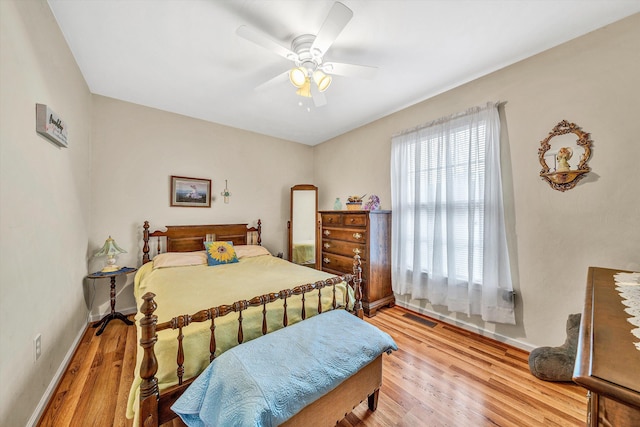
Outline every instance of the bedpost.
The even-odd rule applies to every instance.
[[[142,263],[144,264],[150,261],[149,252],[150,252],[149,243],[148,245],[149,239],[149,230],[150,226],[148,221],[145,221],[143,227],[144,231],[143,232],[143,239],[144,243],[143,250],[143,254]]]
[[[363,319],[362,294],[361,286],[362,280],[362,274],[361,261],[360,257],[357,252],[354,256],[353,266],[355,294],[354,312],[359,318]]]
[[[257,222],[257,226],[258,232],[257,230],[258,236],[257,244],[261,246],[261,221],[259,218]]]
[[[158,365],[154,350],[154,346],[157,340],[156,329],[157,317],[153,314],[157,306],[154,300],[155,294],[148,292],[142,297],[144,301],[139,310],[145,315],[140,321],[141,332],[140,345],[144,351],[142,362],[140,369],[140,374],[142,381],[140,387],[140,415],[141,425],[146,426],[158,426],[158,404],[159,394],[158,381],[155,375],[158,369]]]

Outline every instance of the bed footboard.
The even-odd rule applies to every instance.
[[[350,311],[359,318],[363,319],[362,296],[362,273],[360,256],[355,254],[353,264],[353,275],[336,276],[323,281],[303,285],[273,293],[257,296],[249,300],[242,300],[229,305],[224,305],[202,310],[192,315],[180,315],[166,322],[158,324],[155,312],[157,305],[154,300],[155,294],[149,292],[142,296],[144,301],[139,310],[144,316],[140,321],[141,334],[140,345],[143,350],[143,357],[140,369],[141,382],[140,389],[140,421],[142,426],[157,426],[177,417],[169,408],[194,379],[183,379],[185,357],[182,345],[182,329],[192,323],[211,321],[211,331],[209,347],[211,362],[215,357],[216,348],[215,329],[215,319],[233,312],[238,312],[238,344],[244,341],[242,322],[242,312],[250,307],[263,307],[262,334],[267,334],[266,304],[282,299],[284,309],[282,327],[288,326],[287,299],[293,295],[300,295],[302,299],[301,319],[306,319],[305,302],[306,294],[317,290],[318,312],[322,313],[321,290],[325,288],[331,288],[333,295],[331,310],[339,308],[336,299],[336,286],[344,281],[354,289],[355,300]],[[156,376],[158,364],[154,349],[158,332],[166,329],[177,329],[177,372],[178,385],[160,393]],[[351,302],[347,291],[345,309],[349,309]]]

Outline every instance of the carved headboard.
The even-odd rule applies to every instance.
[[[150,254],[149,240],[153,237],[157,238],[157,243],[156,254],[161,253],[163,238],[165,241],[165,252],[188,252],[204,250],[204,242],[208,239],[219,241],[231,241],[234,245],[261,244],[261,221],[259,218],[257,222],[257,227],[248,227],[248,224],[192,225],[188,225],[166,226],[167,230],[163,231],[157,230],[149,233],[149,222],[145,220],[143,228],[143,265],[151,260]]]

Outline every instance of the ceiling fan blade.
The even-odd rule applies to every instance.
[[[287,59],[294,61],[298,60],[298,55],[294,52],[254,29],[246,25],[242,25],[236,30],[236,34],[241,37],[273,52]]]
[[[289,81],[289,70],[281,73],[261,84],[257,86],[254,90],[259,91],[266,90],[273,87]]]
[[[327,100],[325,95],[324,92],[320,92],[314,84],[312,84],[311,91],[312,97],[315,107],[321,107],[326,105],[327,104]]]
[[[336,39],[353,16],[353,11],[340,2],[335,2],[317,35],[311,47],[311,52],[315,55],[323,56]]]
[[[376,76],[378,68],[376,67],[333,62],[322,63],[321,69],[328,74],[350,77],[356,77],[366,79],[372,79]]]

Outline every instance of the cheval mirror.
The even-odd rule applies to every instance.
[[[288,259],[293,263],[310,267],[317,268],[317,205],[318,201],[317,194],[317,187],[313,185],[308,185],[296,185],[291,188],[290,219],[288,223],[289,233],[289,246]]]

